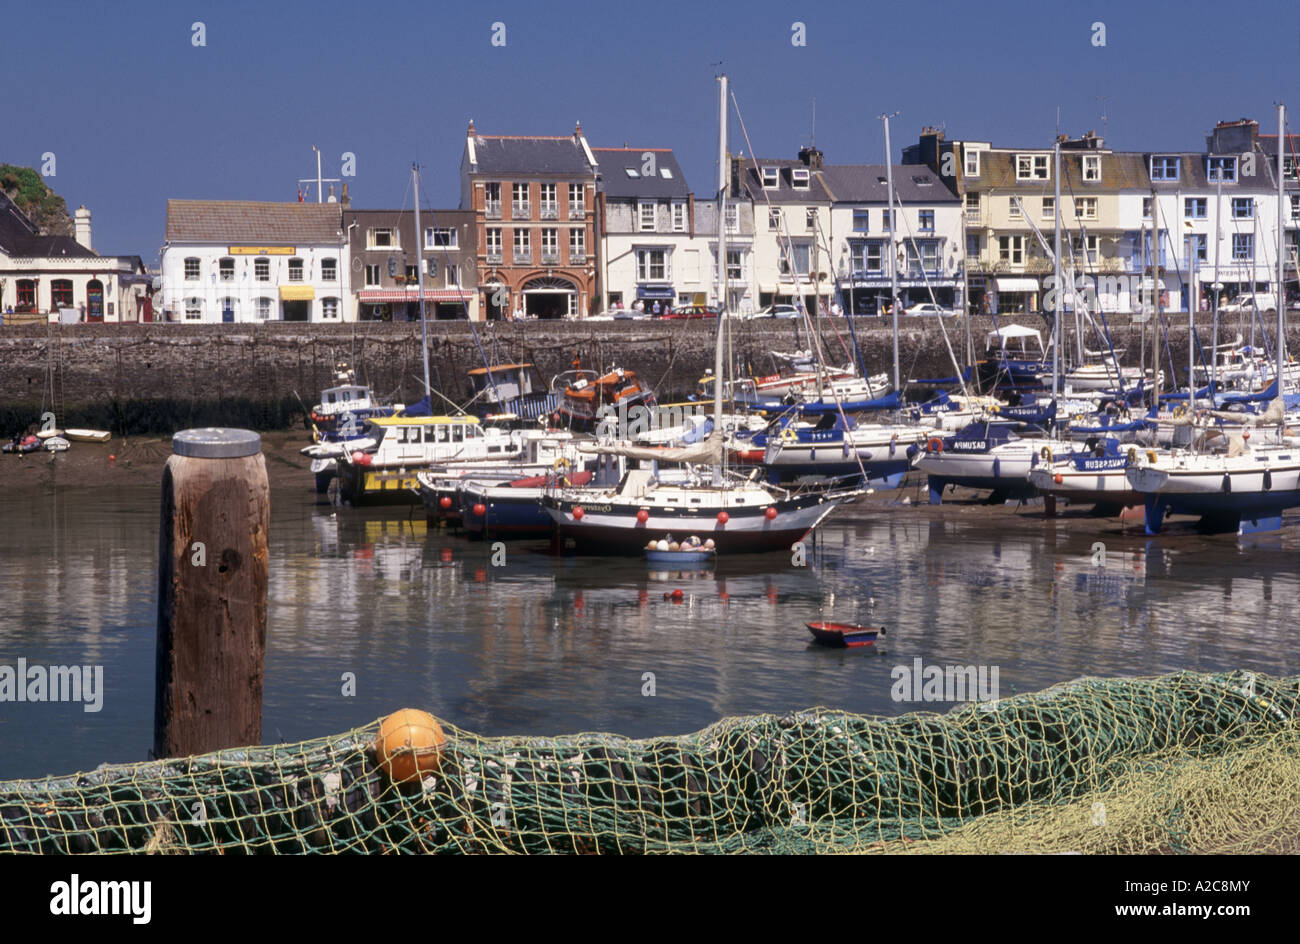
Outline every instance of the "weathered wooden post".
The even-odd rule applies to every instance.
[[[177,432],[173,438],[174,455],[165,464],[162,483],[156,660],[154,757],[183,756],[260,742],[268,584],[269,487],[259,434],[247,430],[208,428]]]

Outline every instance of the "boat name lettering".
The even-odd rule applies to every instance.
[[[955,451],[982,451],[987,449],[989,444],[987,440],[955,440],[950,448]]]

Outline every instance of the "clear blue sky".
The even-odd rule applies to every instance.
[[[893,126],[894,159],[925,124],[945,125],[950,137],[982,139],[1005,145],[1047,146],[1057,127],[1073,135],[1095,128],[1117,149],[1198,148],[1215,121],[1250,116],[1272,133],[1278,99],[1300,111],[1300,5],[1292,0],[1087,0],[1083,2],[989,0],[979,3],[773,2],[497,2],[129,2],[119,4],[15,3],[7,6],[0,46],[0,161],[38,167],[47,150],[57,155],[57,176],[47,181],[74,209],[84,202],[92,211],[98,251],[140,254],[156,265],[167,198],[294,200],[299,177],[315,176],[314,143],[323,147],[325,176],[339,176],[339,155],[352,150],[358,159],[350,187],[356,208],[409,207],[409,165],[416,158],[424,166],[425,206],[455,207],[459,200],[458,168],[468,119],[486,133],[568,134],[578,119],[592,144],[673,147],[695,193],[711,193],[716,170],[716,62],[729,74],[754,147],[761,156],[793,156],[810,133],[812,102],[816,98],[816,139],[830,163],[883,161],[882,112],[900,112]],[[1091,23],[1105,23],[1107,46],[1093,47]],[[206,24],[206,48],[191,44],[193,22]],[[506,24],[506,46],[490,45],[495,20]],[[806,24],[806,47],[791,44],[795,21]],[[744,147],[733,116],[732,149]]]

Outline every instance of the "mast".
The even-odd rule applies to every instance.
[[[719,301],[718,332],[714,363],[714,402],[713,407],[714,435],[720,435],[722,429],[723,339],[725,335],[728,306],[728,294],[725,208],[728,181],[727,138],[727,97],[728,79],[724,73],[718,76],[719,88],[718,193],[718,295]],[[713,465],[713,484],[720,487],[722,480],[722,470],[720,465]]]
[[[1221,200],[1222,168],[1220,167],[1216,184],[1215,227],[1215,242],[1214,271],[1212,289],[1213,294],[1212,307],[1212,327],[1213,335],[1211,373],[1212,393],[1217,393],[1217,355],[1219,296],[1219,272],[1220,246],[1222,239],[1222,232],[1220,220]]]
[[[1061,224],[1060,211],[1061,189],[1061,163],[1060,140],[1058,135],[1054,150],[1055,167],[1054,172],[1054,273],[1055,297],[1053,327],[1053,362],[1052,395],[1054,403],[1059,394],[1060,384],[1059,378],[1060,366],[1060,327],[1063,315],[1063,301],[1061,255]],[[1055,438],[1057,424],[1053,422],[1053,438]],[[1072,297],[1076,309],[1079,302]]]
[[[1160,273],[1159,254],[1160,230],[1159,222],[1156,210],[1156,192],[1153,186],[1151,191],[1152,211],[1152,237],[1151,248],[1152,270],[1152,287],[1154,307],[1154,318],[1158,333],[1158,327],[1162,322],[1162,313],[1160,289],[1161,283],[1159,277]],[[1157,354],[1153,359],[1153,378],[1158,375],[1159,360]],[[1170,380],[1176,387],[1175,378],[1171,377]],[[1190,348],[1192,340],[1189,335],[1188,342]],[[1159,387],[1153,380],[1153,386]],[[1191,405],[1189,400],[1189,410]]]
[[[1277,318],[1277,366],[1278,398],[1282,398],[1284,394],[1282,379],[1285,359],[1285,315],[1286,305],[1284,271],[1284,168],[1285,104],[1278,103],[1277,185]]]
[[[430,408],[432,408],[428,349],[423,284],[422,237],[420,219],[418,166],[413,162],[412,166],[414,197],[414,216],[417,263],[417,280],[421,330],[425,393],[430,399]]]
[[[890,268],[892,324],[893,330],[893,390],[901,393],[899,366],[897,265],[895,257],[896,249],[894,236],[896,220],[893,199],[894,191],[892,177],[892,164],[889,123],[890,115],[882,115],[885,137],[889,224],[888,228],[889,242],[888,252]]]

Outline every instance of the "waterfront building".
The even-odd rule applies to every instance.
[[[736,199],[729,193],[726,204],[727,304],[729,312],[740,315],[750,314],[757,310],[757,293],[754,260],[755,224],[753,203],[746,199]],[[705,270],[701,275],[708,278],[707,291],[708,305],[721,305],[717,292],[718,278],[717,266],[719,225],[718,220],[718,200],[695,200],[695,212],[697,240],[704,248],[700,257]]]
[[[630,308],[639,300],[649,312],[657,301],[661,307],[706,304],[715,281],[707,233],[697,232],[694,197],[670,148],[629,148],[593,148],[600,170],[597,187],[597,215],[599,222],[599,309]]]
[[[200,323],[287,321],[337,323],[347,320],[352,281],[347,238],[342,227],[342,211],[339,203],[170,200],[167,205],[166,238],[161,254],[162,308],[167,320]]]
[[[419,319],[419,284],[417,280],[417,254],[414,213],[410,207],[402,210],[367,210],[344,208],[342,218],[351,260],[355,321],[415,321]],[[430,210],[422,208],[420,215],[425,311],[427,320],[471,319],[480,321],[475,252],[475,214],[467,210]]]
[[[91,213],[83,205],[74,214],[75,236],[45,235],[4,193],[0,191],[0,313],[8,323],[37,318],[43,321],[131,322],[152,320],[150,278],[139,255],[103,256],[92,249]]]
[[[474,219],[474,250],[478,264],[478,304],[484,318],[493,320],[521,313],[528,318],[573,318],[585,316],[597,302],[594,216],[598,163],[578,124],[572,135],[558,137],[481,135],[470,121],[461,163],[461,209],[472,212]]]
[[[1286,229],[1286,266],[1285,277],[1288,284],[1288,295],[1293,298],[1300,297],[1300,285],[1295,284],[1300,280],[1300,207],[1300,134],[1287,134],[1283,142],[1285,204],[1284,209],[1284,225]],[[1275,171],[1278,142],[1278,135],[1258,134],[1257,139],[1258,148],[1266,157],[1269,164]]]

